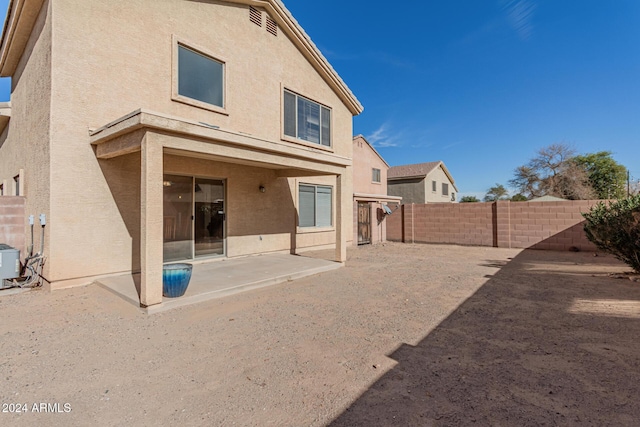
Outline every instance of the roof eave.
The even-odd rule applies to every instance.
[[[281,28],[290,38],[316,70],[322,75],[324,79],[339,97],[354,116],[363,112],[364,108],[359,101],[320,51],[286,7],[280,0],[223,0],[235,3],[239,3],[264,8],[278,24]]]
[[[385,161],[385,160],[377,151],[373,146],[371,143],[369,143],[367,139],[361,134],[354,136],[353,139],[354,140],[360,138],[364,140],[367,144],[380,159],[387,167],[388,168],[390,168],[389,164]]]
[[[388,181],[399,180],[415,179],[420,178],[424,178],[428,175],[426,174],[420,174],[418,175],[399,176],[393,177],[389,177],[388,175],[387,179]]]
[[[10,0],[0,43],[0,77],[10,77],[14,74],[21,57],[28,42],[31,33],[43,4],[45,0]]]
[[[322,54],[317,47],[280,0],[224,0],[231,3],[240,3],[266,9],[281,28],[289,37],[339,97],[354,116],[360,114],[365,109],[362,105]],[[0,45],[0,77],[11,77],[16,69],[44,1],[45,0],[10,0]]]
[[[11,115],[11,109],[10,102],[0,102],[0,134],[4,132],[10,121]]]

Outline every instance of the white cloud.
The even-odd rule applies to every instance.
[[[533,23],[533,18],[534,12],[537,6],[536,3],[530,0],[506,0],[504,3],[504,9],[507,15],[507,19],[510,26],[514,29],[521,39],[526,40],[530,39],[533,33],[534,28]]]
[[[442,149],[443,150],[447,150],[457,146],[463,143],[461,142],[454,142],[443,146]]]
[[[377,147],[396,147],[400,144],[398,143],[399,135],[389,131],[389,126],[386,122],[377,129],[372,133],[365,138],[374,146]]]

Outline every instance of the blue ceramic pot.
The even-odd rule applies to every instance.
[[[171,298],[180,297],[186,292],[192,273],[192,265],[185,263],[180,263],[176,264],[163,265],[163,296]]]

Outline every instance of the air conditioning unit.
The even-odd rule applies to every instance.
[[[0,279],[13,279],[19,277],[20,273],[20,251],[8,245],[4,244],[0,244]]]

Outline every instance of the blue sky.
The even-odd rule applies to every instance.
[[[458,0],[391,3],[378,0],[324,0],[319,8],[317,2],[285,0],[286,5],[365,107],[365,111],[354,119],[354,133],[365,134],[391,166],[442,159],[453,175],[461,193],[481,196],[496,182],[506,185],[516,167],[527,162],[539,148],[558,142],[566,142],[582,153],[610,150],[617,161],[625,165],[637,180],[640,176],[640,0]]]
[[[627,167],[634,178],[640,179],[640,0],[429,0],[394,3],[378,0],[324,0],[320,2],[284,0],[287,7],[363,104],[366,110],[354,120],[354,134],[364,134],[391,166],[442,159],[453,175],[461,193],[481,196],[496,182],[506,185],[516,167],[527,162],[539,148],[558,142],[566,142],[582,153],[611,150],[615,159]],[[0,101],[9,100],[10,84],[5,78],[0,83]],[[0,10],[5,14],[8,0],[0,0]]]

